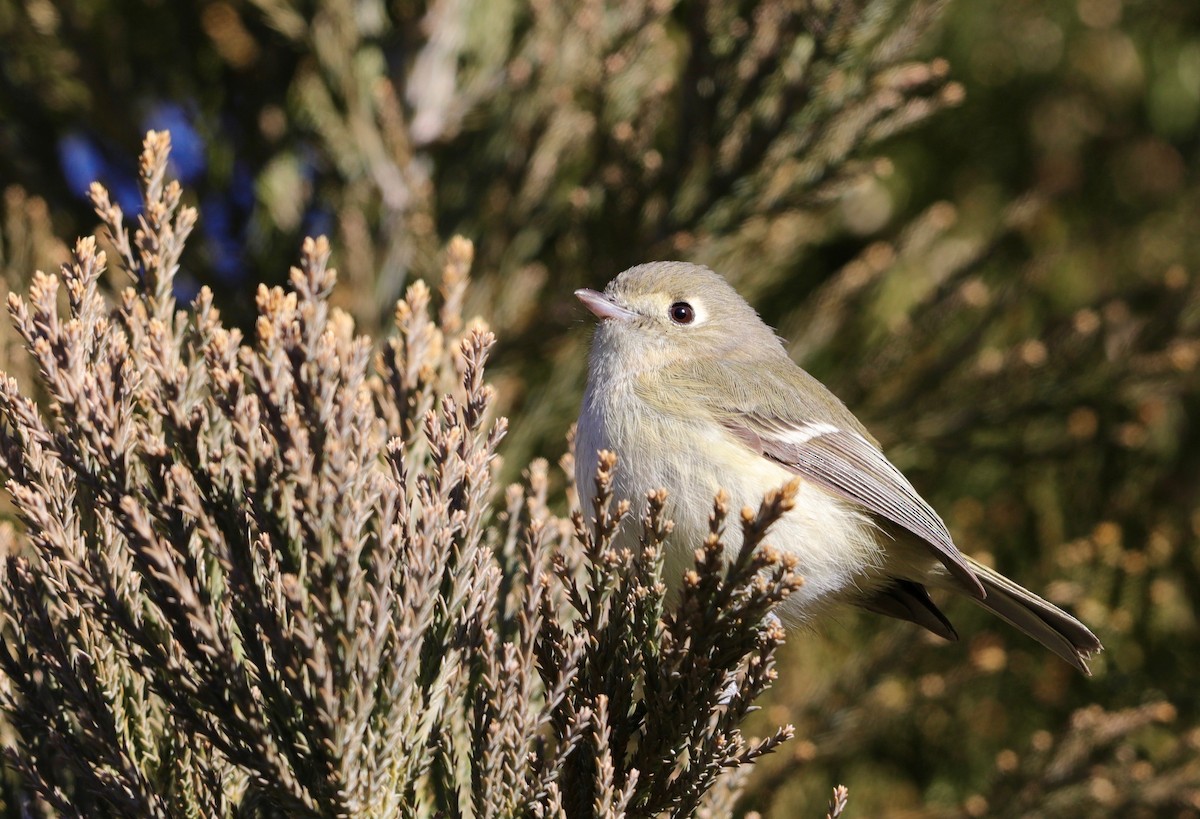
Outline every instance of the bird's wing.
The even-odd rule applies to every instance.
[[[820,486],[851,501],[923,540],[960,585],[963,592],[980,600],[986,597],[985,589],[964,556],[960,553],[941,519],[883,453],[868,432],[838,398],[813,377],[789,360],[780,348],[778,355],[740,359],[730,357],[709,359],[689,367],[679,367],[639,381],[638,395],[651,406],[675,414],[684,413],[717,421],[748,448]]]
[[[936,556],[961,583],[965,592],[982,600],[986,592],[965,558],[955,546],[943,521],[921,497],[904,476],[862,432],[836,423],[816,420],[800,421],[747,412],[723,417],[720,421],[733,436],[757,452],[805,478],[864,507],[868,510],[914,534],[932,547]]]

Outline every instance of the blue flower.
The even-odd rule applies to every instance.
[[[171,153],[170,158],[175,172],[181,182],[188,185],[193,184],[202,178],[207,166],[204,142],[195,128],[192,115],[182,105],[172,102],[161,102],[152,107],[143,120],[144,129],[167,130],[171,133]]]
[[[89,187],[93,181],[102,180],[108,175],[108,164],[98,145],[89,136],[77,131],[73,131],[60,138],[58,145],[58,153],[60,165],[68,187],[73,194],[85,198]]]

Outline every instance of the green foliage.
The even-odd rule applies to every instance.
[[[256,271],[283,270],[299,240],[304,213],[317,205],[336,214],[336,246],[346,292],[334,297],[366,330],[377,330],[411,274],[437,279],[437,251],[451,234],[473,236],[481,264],[471,308],[483,308],[505,347],[497,368],[504,411],[518,406],[530,422],[514,428],[506,448],[514,464],[561,446],[561,423],[573,410],[573,390],[542,391],[551,369],[561,384],[582,384],[582,345],[558,341],[570,320],[562,298],[576,285],[602,282],[634,262],[681,255],[717,266],[756,294],[778,282],[777,271],[794,269],[836,226],[828,207],[865,178],[884,170],[870,150],[961,97],[944,61],[915,62],[914,51],[942,8],[936,0],[873,0],[864,4],[762,0],[751,2],[632,0],[577,3],[446,0],[431,3],[330,0],[309,4],[269,0],[238,6],[224,2],[170,9],[106,0],[95,6],[50,9],[42,2],[0,17],[0,30],[28,45],[0,55],[1,76],[23,76],[22,95],[41,94],[55,116],[69,120],[107,104],[102,136],[132,150],[144,106],[165,96],[193,106],[208,162],[202,193],[221,193],[235,185],[238,159],[254,166],[256,199],[243,252]],[[21,178],[37,191],[57,191],[44,172],[55,165],[52,147],[1,93],[0,114],[18,121],[13,155],[35,158]],[[62,32],[96,29],[114,42],[101,52],[62,38]],[[211,283],[217,248],[206,244],[187,272]],[[154,71],[116,71],[106,55],[115,51]],[[221,305],[240,323],[251,321],[242,302]],[[168,59],[160,47],[172,35],[185,46]],[[121,26],[104,27],[105,12],[123,19]]]

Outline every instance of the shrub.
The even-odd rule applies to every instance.
[[[224,326],[206,288],[186,311],[177,309],[171,286],[196,215],[166,175],[169,135],[149,132],[140,161],[144,206],[133,231],[99,184],[90,193],[120,263],[134,280],[111,306],[98,285],[108,258],[95,237],[80,239],[59,277],[37,273],[26,297],[10,296],[9,307],[48,397],[44,412],[6,376],[0,386],[0,462],[21,527],[2,566],[4,710],[20,737],[9,753],[31,791],[61,813],[140,816],[654,815],[694,813],[708,799],[730,798],[722,775],[773,750],[791,730],[750,741],[737,726],[770,682],[782,628],[768,613],[801,581],[761,540],[792,499],[784,489],[741,517],[746,546],[726,565],[721,536],[728,512],[722,498],[715,501],[710,537],[696,550],[696,582],[685,587],[678,608],[665,613],[660,572],[664,494],[647,498],[640,552],[617,549],[611,538],[626,507],[610,498],[615,455],[603,458],[596,485],[597,520],[561,519],[547,505],[548,465],[536,461],[500,501],[492,477],[507,421],[493,417],[484,369],[494,338],[484,325],[459,313],[472,255],[471,243],[455,238],[446,251],[439,310],[427,285],[415,281],[395,309],[395,332],[377,351],[327,299],[336,282],[325,239],[306,240],[289,290],[259,288],[254,342]]]

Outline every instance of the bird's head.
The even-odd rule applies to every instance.
[[[781,343],[749,304],[720,276],[704,266],[681,262],[654,262],[633,267],[615,277],[602,292],[586,289],[576,290],[576,295],[601,321],[594,342],[594,354],[618,357],[625,366],[639,370],[649,370],[721,356],[742,356],[747,351],[782,353]]]

